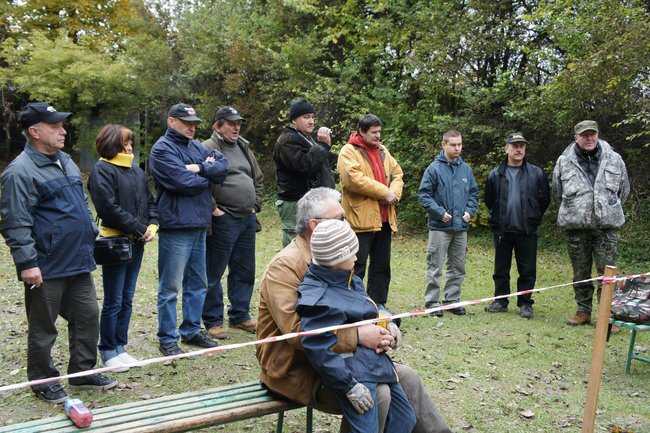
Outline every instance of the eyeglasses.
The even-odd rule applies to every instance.
[[[312,218],[317,221],[333,220],[346,221],[345,215],[343,214],[341,214],[336,216],[328,218]]]

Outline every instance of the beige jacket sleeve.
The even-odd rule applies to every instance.
[[[337,164],[337,170],[339,173],[342,187],[352,192],[370,197],[378,200],[386,199],[389,190],[387,186],[382,183],[375,180],[370,165],[365,159],[361,152],[355,149],[352,144],[346,144],[341,150]]]

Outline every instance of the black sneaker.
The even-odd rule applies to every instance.
[[[196,346],[204,348],[210,348],[217,347],[218,343],[207,336],[203,331],[199,331],[199,332],[189,339],[182,340],[187,344]]]
[[[485,311],[488,312],[495,313],[506,312],[508,311],[508,307],[497,301],[493,301],[489,306],[485,307]]]
[[[176,342],[172,342],[168,343],[161,343],[159,348],[161,353],[166,356],[170,356],[177,355],[185,353],[178,345]]]
[[[532,305],[525,304],[520,307],[520,315],[522,318],[531,319],[533,316],[533,309]]]
[[[466,313],[466,311],[464,307],[456,307],[458,308],[454,308],[447,310],[451,313],[455,315],[465,315]]]
[[[54,382],[43,388],[37,389],[33,389],[33,391],[38,397],[47,402],[53,404],[64,402],[68,397],[68,395],[63,388],[60,382]]]
[[[76,389],[87,389],[100,390],[102,391],[112,389],[118,385],[118,380],[109,377],[101,373],[97,373],[86,377],[71,379],[70,378],[69,383],[70,387]],[[77,380],[80,382],[73,382],[73,380]]]
[[[436,310],[438,311],[434,311],[430,313],[429,312],[429,317],[443,317],[444,312],[442,311],[444,310]]]

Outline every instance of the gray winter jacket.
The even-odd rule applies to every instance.
[[[574,148],[578,144],[574,142],[569,145],[558,159],[553,172],[552,185],[553,195],[559,206],[557,225],[566,229],[613,229],[621,227],[625,221],[623,209],[623,205],[629,193],[630,187],[625,164],[619,154],[613,151],[610,145],[605,140],[599,140],[598,145],[601,150],[597,174],[593,187],[587,175],[580,165]]]

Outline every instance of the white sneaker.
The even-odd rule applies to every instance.
[[[126,352],[123,352],[116,357],[119,358],[123,364],[131,364],[139,362],[140,361]]]
[[[103,362],[103,364],[107,367],[114,367],[122,365],[124,365],[126,362],[118,356],[112,358],[108,360]],[[125,372],[129,370],[129,367],[122,367],[114,369],[113,368],[112,372]]]

